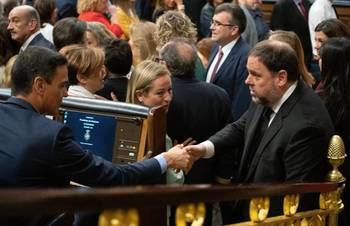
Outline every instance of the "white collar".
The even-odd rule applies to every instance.
[[[227,56],[230,52],[231,50],[234,46],[238,40],[240,36],[238,37],[227,44],[223,46],[220,46],[220,47],[222,51],[224,56]]]
[[[91,98],[96,99],[95,95],[89,91],[84,87],[80,85],[73,85],[69,87],[68,91],[68,95],[71,96],[80,97]]]
[[[22,45],[20,49],[22,51],[23,51],[27,48],[29,44],[40,32],[40,30],[39,30],[27,38],[23,44]]]
[[[281,107],[284,102],[288,99],[296,88],[298,83],[297,81],[293,83],[287,90],[276,104],[274,104],[271,108],[275,114],[276,113],[277,113]]]

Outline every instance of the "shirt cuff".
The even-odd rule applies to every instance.
[[[205,149],[205,155],[201,158],[208,159],[214,156],[215,152],[215,148],[213,143],[211,141],[207,140],[208,141],[205,141],[199,144],[201,147],[201,148]]]
[[[161,172],[162,174],[166,172],[168,165],[167,167],[167,163],[163,155],[161,154],[158,155],[154,157],[158,162],[160,166],[161,170]]]

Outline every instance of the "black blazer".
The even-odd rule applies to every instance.
[[[210,138],[216,149],[220,150],[224,148],[236,146],[243,143],[244,147],[240,163],[238,177],[239,182],[273,182],[296,181],[323,181],[326,172],[327,160],[327,150],[330,138],[334,131],[331,119],[325,107],[320,99],[311,88],[299,82],[297,87],[289,98],[283,104],[265,133],[257,150],[250,150],[253,141],[254,134],[263,111],[263,106],[252,103],[246,113],[237,121],[227,126],[219,132]],[[247,157],[250,151],[256,152],[250,164],[247,161]],[[246,165],[250,165],[249,169]]]
[[[229,98],[226,92],[221,88],[209,83],[199,81],[193,77],[187,78],[173,77],[172,76],[173,92],[173,99],[169,107],[167,118],[167,133],[172,140],[176,140],[181,143],[190,136],[199,143],[206,140],[212,135],[224,127],[228,123],[232,121]],[[216,159],[201,159],[194,164],[192,169],[185,177],[187,183],[195,184],[198,183],[213,183],[216,175],[227,179],[231,177],[230,170],[233,165],[222,163],[218,165]]]
[[[298,36],[301,42],[304,51],[305,59],[305,63],[307,67],[309,67],[312,59],[312,47],[310,38],[310,34],[308,24],[308,22],[302,14],[296,5],[293,0],[279,0],[275,3],[272,14],[270,26],[272,30],[276,30],[280,29],[281,30],[294,31]],[[305,10],[308,12],[311,5],[308,0],[303,0]]]

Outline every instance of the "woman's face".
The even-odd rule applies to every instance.
[[[175,9],[176,8],[176,4],[175,0],[162,0],[164,1],[164,5],[166,9]]]
[[[104,87],[104,81],[106,74],[106,70],[103,64],[102,66],[97,69],[96,72],[86,78],[83,78],[79,80],[80,82],[86,89],[92,93],[96,93],[96,92]]]
[[[151,88],[146,92],[144,92],[137,94],[138,101],[144,105],[149,107],[153,107],[163,105],[169,105],[172,99],[172,86],[170,77],[168,74],[164,74],[164,75],[159,77],[151,83]]]
[[[88,31],[86,31],[86,38],[85,42],[86,46],[91,47],[97,47],[98,45],[96,38],[93,34],[92,32]]]
[[[319,51],[321,47],[324,43],[325,42],[327,41],[328,37],[321,31],[317,32],[316,30],[315,35],[315,48],[317,52],[316,60],[320,58],[319,53]]]
[[[96,4],[96,11],[99,12],[103,13],[107,11],[108,11],[108,0],[99,0]]]

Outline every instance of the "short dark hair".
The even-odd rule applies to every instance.
[[[182,38],[176,38],[169,42],[161,49],[160,54],[161,58],[165,61],[169,71],[173,76],[177,76],[181,77],[182,76],[193,77],[195,72],[195,67],[196,61],[198,57],[197,55],[196,48],[188,39]]]
[[[105,59],[104,63],[107,69],[112,73],[118,75],[123,75],[121,76],[127,75],[130,71],[132,64],[133,60],[131,48],[127,41],[117,39],[119,40],[114,40],[109,43],[109,44],[105,46]]]
[[[57,67],[62,65],[66,65],[67,61],[65,57],[58,53],[54,51],[44,47],[34,46],[29,46],[26,50],[20,53],[17,58],[13,66],[12,71],[11,83],[12,83],[12,95],[24,94],[28,94],[31,92],[33,83],[35,77],[40,76],[50,83],[54,77]]]
[[[231,19],[230,24],[232,24],[238,26],[240,34],[241,32],[242,34],[245,30],[247,21],[244,12],[238,4],[228,3],[224,3],[219,5],[215,8],[214,15],[218,14],[222,12],[226,12],[230,14],[231,15]]]
[[[335,37],[345,37],[350,38],[350,31],[349,27],[340,20],[338,19],[328,19],[319,23],[315,28],[315,32],[323,32],[328,38]]]
[[[59,20],[55,25],[53,31],[53,36],[54,44],[57,50],[58,51],[65,46],[73,44],[83,44],[85,41],[85,33],[87,29],[87,25],[85,21],[81,21],[78,19],[73,17],[70,17]]]
[[[41,24],[46,23],[50,23],[52,14],[56,7],[56,5],[55,0],[36,0],[34,4],[34,8],[36,9],[39,14],[41,22]]]
[[[288,74],[288,81],[294,81],[298,80],[300,75],[298,67],[298,59],[295,51],[287,44],[279,41],[273,40],[266,40],[259,43],[250,51],[249,56],[258,57],[261,62],[272,72],[277,72],[281,70],[286,70]]]

